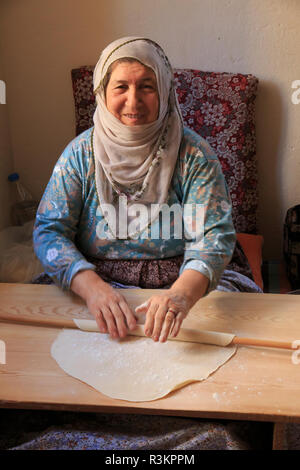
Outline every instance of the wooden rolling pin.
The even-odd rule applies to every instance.
[[[224,346],[233,345],[240,345],[266,347],[297,350],[300,346],[293,347],[293,342],[286,342],[266,339],[250,338],[242,338],[233,334],[209,331],[198,331],[185,328],[181,328],[176,338],[168,338],[168,340],[195,342]],[[0,312],[0,321],[12,323],[30,324],[38,326],[45,326],[63,328],[78,328],[85,331],[89,331],[98,332],[99,330],[95,320],[81,319],[74,319],[63,317],[54,316],[24,314],[24,315]],[[129,335],[140,336],[145,336],[143,325],[137,325],[135,330],[129,332]]]

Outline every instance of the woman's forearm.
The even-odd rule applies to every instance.
[[[190,305],[189,309],[201,298],[205,295],[209,285],[209,279],[205,275],[198,271],[191,269],[185,269],[182,273],[172,286],[170,290],[176,292],[180,293],[186,297]]]
[[[106,286],[107,288],[107,283],[100,278],[93,270],[82,270],[77,273],[73,278],[70,286],[71,290],[82,298],[87,301],[89,295],[96,289],[102,289]]]

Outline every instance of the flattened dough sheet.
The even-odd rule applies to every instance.
[[[232,357],[236,350],[236,346],[223,347],[196,343],[179,341],[155,342],[152,339],[132,336],[119,340],[112,340],[109,335],[77,330],[62,330],[52,345],[51,354],[61,368],[68,374],[88,384],[102,393],[112,398],[138,402],[151,401],[160,398],[190,382],[204,380]]]

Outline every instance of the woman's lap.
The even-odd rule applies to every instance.
[[[190,418],[125,414],[81,413],[51,411],[26,410],[0,410],[0,448],[15,450],[88,450],[197,450],[212,449],[229,450],[270,449],[272,445],[272,424],[240,421],[234,421],[206,420],[198,418]]]

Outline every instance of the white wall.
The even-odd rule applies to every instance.
[[[260,85],[257,106],[257,130],[260,203],[259,229],[265,238],[264,257],[269,258],[281,258],[282,220],[288,207],[300,202],[300,106],[291,103],[291,82],[300,78],[299,60],[300,36],[300,0],[69,0],[3,0],[0,4],[0,39],[3,45],[3,61],[11,95],[8,105],[15,167],[37,198],[41,195],[56,160],[63,148],[74,135],[74,115],[70,73],[71,68],[96,62],[102,48],[114,39],[127,35],[142,35],[158,41],[166,51],[173,65],[177,67],[193,67],[205,70],[251,73],[259,77]]]

